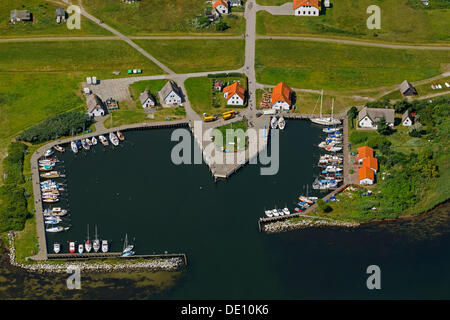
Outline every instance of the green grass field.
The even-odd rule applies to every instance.
[[[256,40],[256,58],[255,65],[257,76],[257,82],[274,85],[281,81],[285,82],[295,88],[343,90],[348,89],[360,89],[394,85],[399,84],[404,80],[415,81],[428,78],[442,73],[450,61],[449,51],[403,50],[314,42],[306,41],[270,40]]]
[[[245,44],[243,40],[136,40],[135,42],[150,53],[157,59],[173,70],[178,73],[183,73],[205,71],[209,71],[232,70],[240,68],[244,63],[244,46]]]
[[[110,32],[98,26],[89,20],[83,17],[81,19],[81,29],[68,29],[65,23],[56,24],[56,8],[63,7],[49,2],[37,0],[28,0],[20,2],[16,0],[2,0],[0,3],[0,37],[20,37],[43,36],[99,36],[112,35]],[[9,21],[10,11],[15,9],[22,10],[29,10],[33,16],[33,21],[13,24]]]
[[[326,12],[318,17],[274,16],[265,11],[260,11],[257,15],[257,33],[271,35],[311,35],[331,37],[359,38],[378,41],[422,43],[441,42],[450,42],[450,36],[448,32],[450,26],[450,19],[448,19],[450,11],[450,3],[443,0],[439,1],[441,5],[425,9],[424,5],[416,5],[418,1],[398,0],[382,0],[375,2],[371,0],[362,0],[358,1],[348,0],[333,1],[333,7],[324,11]],[[381,30],[371,30],[367,28],[366,21],[369,16],[366,12],[366,8],[374,3],[381,8]],[[266,5],[279,5],[281,1],[277,0],[258,0]]]
[[[121,71],[122,76],[126,75],[127,69],[134,68],[138,68],[142,69],[144,75],[162,74],[164,72],[152,62],[124,42],[111,40],[113,41],[74,41],[52,42],[26,42],[0,43],[0,72],[78,72],[84,76],[92,76],[96,75],[99,79],[104,78],[114,78],[112,71]]]
[[[242,34],[245,28],[245,20],[241,17],[228,15],[223,18],[230,28],[223,32],[217,32],[213,29],[197,30],[189,23],[197,16],[204,15],[205,9],[209,6],[204,1],[192,0],[161,0],[143,1],[133,4],[126,4],[119,0],[113,0],[91,1],[83,0],[83,7],[90,13],[100,19],[103,19],[107,24],[123,33],[130,35],[182,34]]]

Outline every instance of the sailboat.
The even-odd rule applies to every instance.
[[[93,246],[94,252],[98,252],[100,248],[100,240],[98,239],[97,230],[97,226],[95,226],[95,237],[93,241]]]
[[[89,239],[89,225],[87,225],[87,240],[85,242],[85,249],[88,254],[92,249],[92,244],[90,240]]]
[[[341,121],[333,118],[334,102],[334,98],[332,101],[331,116],[332,117],[328,118],[322,116],[323,95],[323,94],[323,89],[321,92],[320,117],[318,118],[311,118],[310,120],[314,123],[322,125],[330,126],[337,125],[341,124]]]
[[[128,244],[128,238],[126,233],[124,244],[122,257],[123,256],[128,256],[131,251],[132,253],[132,250],[134,246],[130,244]]]

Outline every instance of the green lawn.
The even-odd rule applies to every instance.
[[[12,0],[2,0],[0,3],[0,37],[19,37],[42,36],[97,36],[112,35],[110,32],[100,27],[86,18],[82,17],[81,22],[81,29],[68,29],[65,23],[56,24],[56,8],[64,6],[59,6],[50,2],[37,0],[26,0],[22,1]],[[33,21],[13,24],[11,24],[9,19],[10,15],[10,11],[15,9],[22,10],[29,10],[33,16]]]
[[[241,129],[245,133],[247,130],[247,125],[245,120],[237,121],[238,122],[231,123],[215,128],[213,134],[218,134],[215,138],[214,143],[215,141],[216,146],[220,148],[223,147],[228,150],[236,151],[241,150],[245,150],[246,146],[246,138],[242,138],[238,144],[238,139],[236,131]],[[221,136],[222,140],[216,139]]]
[[[244,63],[244,46],[245,44],[243,40],[136,40],[134,41],[164,64],[173,70],[178,73],[184,73],[204,71],[209,71],[232,70],[242,67]]]
[[[197,0],[156,0],[148,1],[144,0],[134,4],[126,4],[119,0],[113,0],[91,1],[83,0],[83,7],[90,13],[100,19],[103,19],[107,24],[125,34],[141,36],[143,35],[172,34],[242,34],[245,28],[245,20],[241,17],[230,15],[224,17],[224,20],[230,28],[223,32],[216,32],[214,28],[201,30],[197,30],[191,25],[191,21],[197,16],[204,15],[205,10],[210,4]]]
[[[0,43],[0,72],[77,72],[84,76],[96,76],[100,79],[114,77],[112,71],[120,71],[123,76],[127,76],[127,69],[134,68],[138,68],[142,69],[144,75],[162,74],[164,72],[152,62],[124,42],[111,40],[113,41],[78,41],[48,42],[30,42]]]
[[[441,6],[435,6],[437,9],[425,8],[421,5],[415,5],[419,1],[399,0],[381,0],[375,2],[371,0],[342,0],[333,2],[333,7],[325,10],[323,14],[318,17],[274,16],[263,10],[257,13],[257,33],[271,35],[314,35],[332,37],[359,38],[378,41],[422,43],[439,42],[450,42],[450,37],[448,31],[450,27],[449,11],[450,7],[450,2],[441,1]],[[366,21],[369,16],[366,12],[366,8],[374,3],[381,8],[381,30],[371,30],[367,28]],[[279,5],[281,1],[275,0],[258,0],[266,4]]]
[[[208,115],[217,114],[239,108],[235,106],[227,106],[222,92],[215,91],[212,87],[213,83],[213,78],[203,77],[196,77],[194,78],[190,78],[185,81],[185,85],[191,106],[198,115],[202,116],[204,112]],[[226,83],[232,83],[236,80],[239,80],[246,90],[247,86],[245,79],[242,77],[229,77],[227,78],[216,78],[224,81]],[[213,94],[213,90],[216,97],[219,101],[219,106],[213,106],[212,100]]]
[[[415,81],[431,77],[441,73],[446,65],[450,62],[450,53],[446,51],[404,50],[324,43],[308,41],[268,40],[256,40],[256,59],[255,66],[257,74],[257,82],[274,85],[281,81],[288,83],[291,87],[300,88],[333,90],[352,89],[359,89],[392,85],[400,83],[404,80]]]

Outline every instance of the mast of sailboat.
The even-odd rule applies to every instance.
[[[93,240],[97,240],[98,239],[97,230],[97,225],[95,225],[95,239]]]
[[[321,93],[321,97],[320,112],[320,118],[322,118],[322,112],[323,98],[323,89],[322,89]]]
[[[127,249],[128,243],[127,235],[126,233],[124,244],[123,251],[125,251],[126,247]]]
[[[333,117],[334,103],[334,97],[332,100],[331,116],[331,120],[335,119]]]
[[[89,242],[89,224],[87,224],[87,239]]]

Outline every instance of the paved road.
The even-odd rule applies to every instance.
[[[256,11],[266,11],[273,15],[294,15],[292,2],[288,2],[284,4],[279,6],[264,6],[256,5]]]

